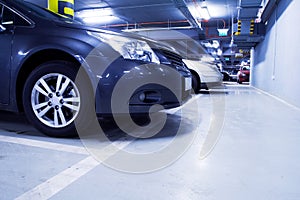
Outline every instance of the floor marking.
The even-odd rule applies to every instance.
[[[46,181],[47,182],[42,183],[29,191],[16,198],[16,200],[45,200],[50,198],[68,186],[93,169],[99,165],[99,164],[100,163],[90,156],[74,165],[55,176]]]
[[[274,95],[265,91],[260,89],[253,86],[251,86],[253,89],[258,91],[270,97],[271,97],[280,102],[298,111],[300,111],[300,108],[295,105],[292,104],[283,99],[281,99],[281,98]]]
[[[98,161],[91,156],[89,156],[83,160],[77,163],[60,173],[47,180],[39,185],[16,198],[18,200],[42,200],[50,198],[86,174],[107,159],[130,144],[133,141],[117,141],[113,142],[104,148],[100,150],[103,156],[103,160]],[[0,142],[4,142],[41,148],[51,150],[73,153],[76,154],[89,155],[89,153],[84,147],[80,147],[68,145],[49,142],[33,140],[31,139],[13,137],[0,135]]]
[[[120,151],[127,147],[131,143],[135,141],[133,140],[125,141],[117,141],[113,142],[109,145],[104,148],[99,150],[103,156],[100,162],[96,160],[91,156],[88,157],[70,167],[30,190],[16,198],[16,200],[44,200],[48,199],[52,197],[86,174],[93,169],[110,157],[119,151]],[[85,155],[89,155],[89,152],[83,147],[79,147],[70,145],[60,144],[49,142],[34,140],[30,139],[5,136],[0,136],[0,141],[5,142],[23,145],[42,148],[52,150],[81,154]],[[172,109],[164,111],[169,114],[173,114],[184,107],[193,102],[199,99],[201,95],[195,95],[187,102],[183,105],[179,107]]]
[[[32,147],[37,147],[45,149],[53,150],[79,154],[88,155],[90,155],[89,154],[84,147],[79,147],[70,145],[54,143],[52,142],[48,142],[35,140],[23,138],[12,137],[8,136],[4,136],[0,135],[0,140],[1,142],[5,142],[17,144],[24,145]]]

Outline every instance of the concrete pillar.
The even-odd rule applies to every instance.
[[[255,50],[253,46],[250,51],[250,85],[253,86],[253,83],[254,79],[253,81],[254,69],[254,64],[255,60],[254,56],[255,54]]]

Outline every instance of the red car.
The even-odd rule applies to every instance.
[[[246,65],[245,66],[241,66],[237,74],[237,81],[240,85],[241,84],[244,82],[249,82],[250,78],[250,66]]]

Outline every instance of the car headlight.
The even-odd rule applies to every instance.
[[[95,32],[88,31],[88,34],[95,37],[103,42],[107,43],[108,44],[116,51],[121,54],[124,59],[137,60],[143,61],[146,62],[151,62],[160,64],[159,58],[157,56],[151,48],[147,43],[146,41],[139,40],[120,36],[107,34],[103,33]]]

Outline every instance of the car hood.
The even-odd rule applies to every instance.
[[[211,56],[208,54],[202,54],[200,60],[201,62],[206,63],[213,65],[215,65],[215,59]]]
[[[203,62],[199,60],[193,60],[185,59],[183,60],[185,64],[186,64],[188,68],[198,71],[199,69],[202,72],[207,73],[214,72],[219,73],[219,71],[216,66],[206,62]]]

